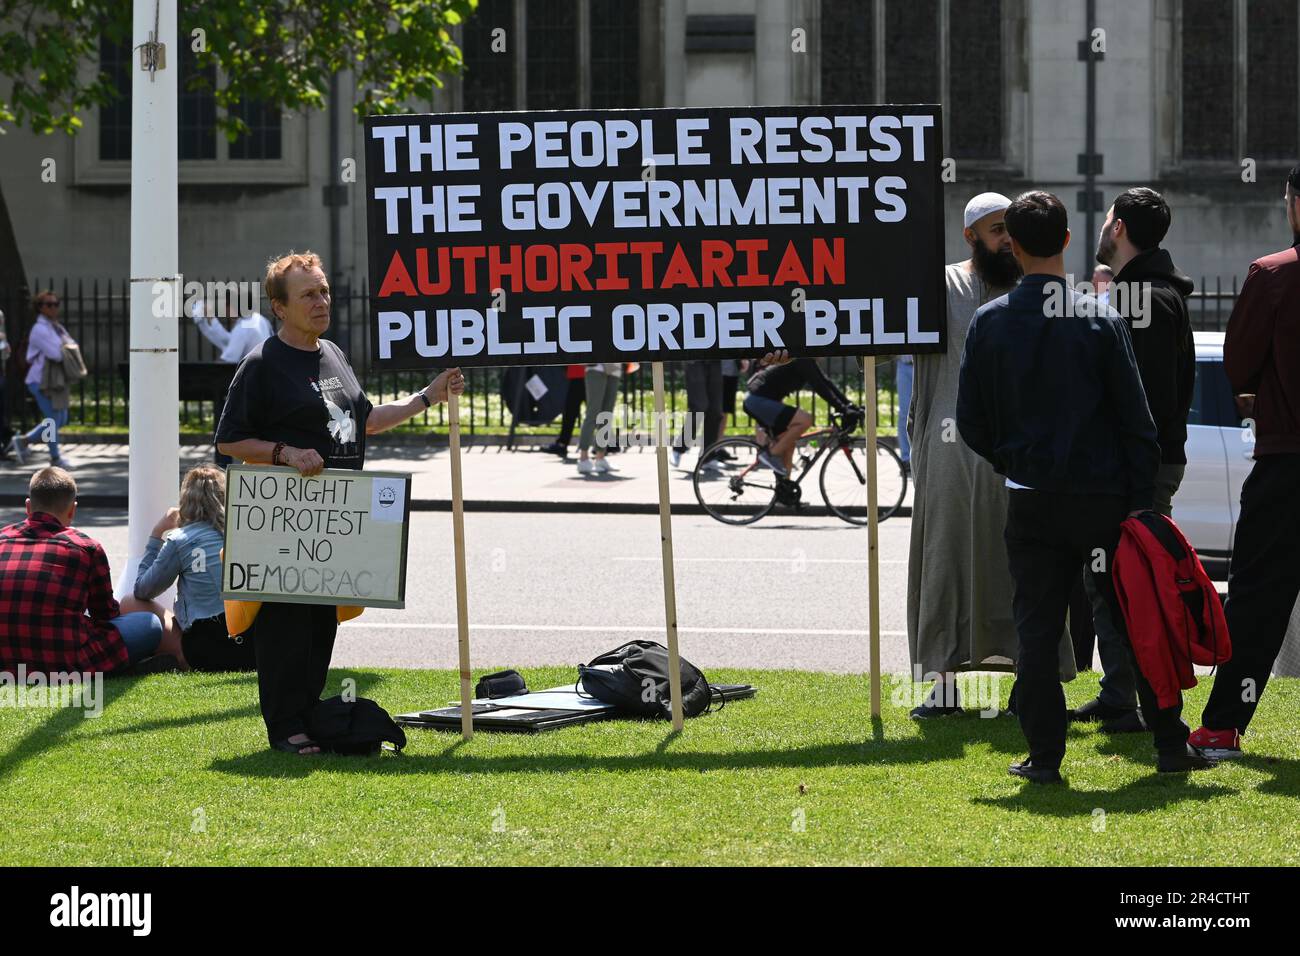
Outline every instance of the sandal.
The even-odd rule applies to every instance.
[[[325,749],[317,742],[310,739],[297,743],[293,743],[287,738],[270,744],[273,750],[301,755],[312,755],[303,753],[309,748],[317,748],[318,752],[323,753]]]

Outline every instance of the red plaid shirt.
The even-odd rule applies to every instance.
[[[112,671],[128,665],[128,650],[118,631],[108,622],[122,613],[112,591],[109,563],[101,545],[74,528],[65,527],[51,515],[39,511],[22,522],[0,529],[0,669],[11,670],[22,664],[35,671]]]

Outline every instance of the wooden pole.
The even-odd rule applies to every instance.
[[[473,737],[471,677],[467,603],[467,576],[466,571],[459,413],[458,395],[448,389],[449,433],[451,469],[453,536],[459,663],[462,738],[467,741]]]
[[[870,684],[871,717],[878,719],[881,715],[880,619],[877,460],[877,398],[875,361],[873,356],[865,356],[863,360],[864,372],[864,396],[868,507],[868,557],[870,630],[869,635]]]
[[[662,362],[655,361],[652,370],[653,378],[656,450],[659,491],[659,508],[667,643],[669,652],[672,725],[674,731],[680,731],[684,724],[682,704],[680,661],[679,656],[671,527],[671,512],[669,486],[668,450],[667,444],[670,439],[665,420],[664,373]]]

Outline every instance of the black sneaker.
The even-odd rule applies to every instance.
[[[1078,722],[1091,722],[1104,721],[1124,717],[1133,713],[1135,708],[1118,707],[1104,702],[1099,698],[1095,698],[1071,711],[1071,720]]]
[[[561,457],[567,457],[567,446],[556,442],[542,447],[540,451],[547,453],[555,454]]]
[[[1011,764],[1009,768],[1008,774],[1039,784],[1064,783],[1058,768],[1035,766],[1030,758],[1022,761]]]
[[[1102,732],[1109,734],[1136,733],[1143,732],[1149,729],[1146,724],[1139,708],[1128,712],[1121,716],[1102,721],[1101,728]]]
[[[909,715],[911,719],[918,720],[963,714],[959,692],[955,686],[953,688],[952,705],[942,704],[936,698],[936,692],[942,685],[936,682],[922,704],[912,709]]]
[[[1157,761],[1157,772],[1164,773],[1176,773],[1215,768],[1220,762],[1208,756],[1200,749],[1187,743],[1181,750],[1162,751],[1158,752]]]

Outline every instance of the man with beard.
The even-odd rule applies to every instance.
[[[963,443],[956,428],[956,408],[962,351],[973,314],[981,305],[1013,288],[1020,274],[1003,221],[1010,199],[992,191],[973,197],[964,210],[964,237],[971,249],[971,259],[946,266],[948,349],[945,354],[916,355],[912,399],[908,416],[914,489],[908,576],[907,628],[914,680],[936,679],[932,690],[910,716],[921,719],[958,713],[963,709],[956,688],[955,672],[966,670],[1012,671],[1017,659],[1017,640],[1011,606],[1012,585],[1003,535],[1007,506],[1007,488],[992,467]],[[1062,634],[1061,679],[1070,680],[1076,673],[1069,635]]]
[[[1156,425],[1161,454],[1152,509],[1165,517],[1172,514],[1171,502],[1182,481],[1186,465],[1187,420],[1195,379],[1195,351],[1186,298],[1193,290],[1193,281],[1175,267],[1169,253],[1160,246],[1172,220],[1168,204],[1158,192],[1144,186],[1122,192],[1109,210],[1100,234],[1096,259],[1115,270],[1110,303],[1128,322],[1133,350],[1151,414]],[[1073,710],[1074,721],[1100,721],[1105,732],[1140,732],[1145,728],[1138,706],[1134,665],[1127,641],[1111,617],[1093,571],[1086,571],[1084,580],[1090,602],[1103,673],[1098,697]]]
[[[1125,321],[1118,314],[1067,286],[1063,258],[1069,239],[1067,212],[1057,196],[1038,191],[1022,194],[1006,209],[1005,224],[1025,276],[1016,289],[980,308],[968,328],[961,367],[957,414],[962,439],[1001,474],[1010,490],[1005,529],[1006,550],[1015,584],[1013,605],[1019,648],[1016,711],[1029,748],[1029,758],[1010,765],[1010,774],[1035,783],[1057,783],[1066,749],[1068,713],[1057,675],[1061,633],[1072,587],[1097,554],[1106,556],[1097,569],[1097,583],[1121,629],[1124,625],[1109,570],[1125,518],[1151,509],[1160,457],[1156,426],[1149,409]],[[1187,744],[1187,727],[1180,719],[1181,703],[1161,709],[1151,685],[1139,673],[1136,688],[1153,735],[1159,772],[1185,772],[1213,767],[1216,763]]]
[[[1225,369],[1236,396],[1253,396],[1253,407],[1248,410],[1255,434],[1254,465],[1242,488],[1240,513],[1234,536],[1225,615],[1232,642],[1232,659],[1220,666],[1202,717],[1203,726],[1189,740],[1212,756],[1230,759],[1242,756],[1240,737],[1246,732],[1282,644],[1300,588],[1300,397],[1300,167],[1291,169],[1285,188],[1286,213],[1294,245],[1252,262],[1229,320],[1224,347]]]

